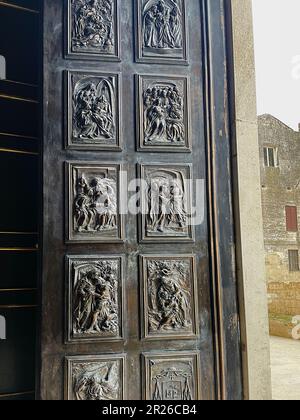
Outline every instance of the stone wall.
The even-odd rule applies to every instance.
[[[295,131],[271,115],[263,115],[258,118],[262,193],[266,268],[269,297],[269,313],[274,314],[289,315],[293,316],[300,315],[300,272],[290,272],[288,250],[300,250],[300,232],[288,232],[286,228],[286,215],[285,210],[286,206],[298,206],[298,221],[300,227],[300,132]],[[274,168],[264,166],[264,147],[278,148],[279,166]]]

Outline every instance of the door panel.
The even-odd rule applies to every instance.
[[[45,33],[44,128],[44,185],[43,304],[41,397],[45,399],[124,399],[171,400],[214,399],[218,397],[219,375],[217,360],[214,278],[211,270],[210,203],[206,193],[209,189],[209,174],[206,91],[207,87],[205,73],[208,56],[205,48],[206,2],[197,0],[82,0],[68,1],[45,1],[44,20]],[[193,226],[191,217],[197,209],[197,180],[204,180],[205,187],[200,198],[205,207],[203,221]],[[55,33],[47,39],[52,21],[58,22]],[[61,50],[62,43],[65,47],[64,57]],[[127,184],[138,178],[135,184]]]

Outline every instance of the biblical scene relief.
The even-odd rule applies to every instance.
[[[199,398],[198,393],[197,372],[199,354],[190,352],[183,356],[179,355],[153,355],[145,356],[148,381],[146,385],[146,400],[163,401],[185,401],[196,400]]]
[[[116,11],[116,5],[115,0],[71,0],[72,5],[71,6],[72,13],[71,20],[72,24],[71,31],[71,44],[73,53],[112,55],[116,55],[117,33],[117,24],[115,15]]]
[[[88,239],[92,241],[115,239],[120,239],[120,220],[118,210],[119,201],[118,180],[118,171],[117,166],[110,167],[92,166],[84,166],[72,167],[72,174],[71,199],[73,207],[72,212],[73,225],[72,234],[77,239]]]
[[[191,212],[190,207],[190,172],[189,167],[174,168],[166,169],[154,166],[143,167],[147,188],[144,194],[143,210],[146,235],[149,238],[166,238],[170,237],[183,238],[191,238],[192,233],[190,223],[190,217]]]
[[[121,322],[122,292],[120,259],[103,259],[93,260],[89,258],[83,259],[70,259],[70,306],[71,314],[69,326],[70,330],[69,335],[71,339],[86,339],[119,338],[121,335]]]
[[[95,146],[108,148],[118,146],[119,138],[119,134],[118,119],[119,115],[118,98],[118,80],[117,76],[84,75],[76,73],[71,75],[72,98],[69,99],[72,104],[72,116],[70,114],[70,120],[72,117],[71,137],[70,145],[77,146],[85,146],[90,147]]]
[[[143,55],[145,56],[162,55],[160,54],[170,55],[174,57],[181,57],[183,53],[184,43],[184,19],[183,0],[144,0],[142,4],[142,35]]]
[[[68,361],[69,376],[68,381],[68,400],[87,401],[116,400],[123,400],[123,360],[121,359],[104,360],[103,358],[91,360],[89,362],[88,358],[83,358],[81,359]]]
[[[166,148],[188,146],[188,142],[187,115],[186,80],[182,80],[159,81],[144,78],[142,83],[143,97],[143,113],[141,116],[143,119],[143,146],[149,147],[154,146],[154,147],[161,146]]]
[[[195,335],[195,323],[194,319],[195,309],[194,282],[194,276],[191,258],[174,259],[170,258],[149,258],[146,258],[144,277],[146,277],[144,285],[145,310],[147,314],[146,319],[147,324],[145,326],[146,336],[157,336],[168,337],[175,335],[179,337],[189,335]]]

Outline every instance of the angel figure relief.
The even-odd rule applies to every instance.
[[[102,361],[104,362],[83,363],[77,362],[73,367],[72,377],[73,383],[73,399],[79,401],[89,401],[112,400],[118,400],[122,399],[121,396],[120,371],[120,362],[116,361]]]

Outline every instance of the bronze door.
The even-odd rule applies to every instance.
[[[222,211],[214,212],[212,183],[213,177],[210,130],[214,127],[211,112],[216,114],[222,129],[227,124],[224,107],[219,114],[209,101],[218,100],[216,108],[224,106],[221,95],[215,99],[207,95],[214,82],[221,92],[225,92],[225,67],[220,72],[221,77],[209,76],[210,60],[218,67],[218,60],[225,54],[222,21],[224,10],[220,1],[178,0],[46,0],[44,11],[44,123],[43,304],[41,397],[45,399],[94,400],[100,399],[195,400],[227,397],[241,396],[238,330],[222,332],[220,318],[235,314],[236,300],[232,262],[232,248],[220,251],[219,263],[226,265],[228,304],[225,308],[218,301],[222,279],[217,283],[215,254],[218,246],[213,230],[221,220],[227,223],[228,229],[220,233],[229,244],[233,242],[230,205],[229,141],[225,133],[223,149],[216,149],[220,158],[217,176],[222,178]],[[219,48],[217,59],[212,58],[208,43],[209,23],[216,25],[215,37]],[[232,352],[231,367],[227,362],[229,348]],[[230,367],[236,371],[229,374]]]

